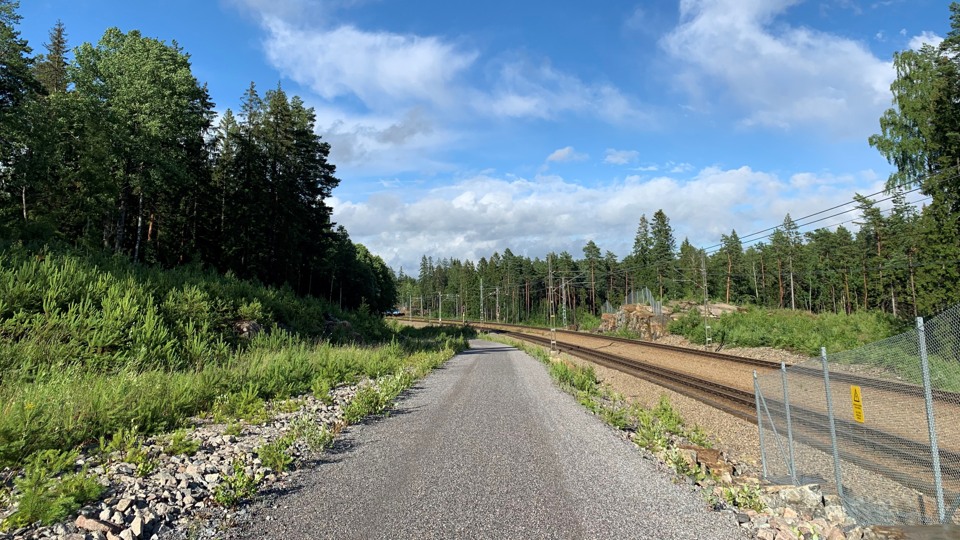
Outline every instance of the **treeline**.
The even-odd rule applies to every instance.
[[[483,281],[483,318],[501,320],[546,322],[552,312],[560,323],[566,309],[568,323],[636,299],[632,294],[647,288],[658,301],[685,300],[702,303],[705,295],[710,301],[839,313],[876,309],[902,318],[937,311],[942,301],[928,269],[931,264],[917,243],[924,235],[922,214],[905,200],[903,193],[895,193],[890,211],[882,211],[875,200],[858,196],[857,205],[860,227],[855,233],[841,225],[834,229],[822,228],[803,233],[789,215],[769,234],[746,248],[735,230],[730,232],[712,251],[694,247],[686,238],[677,246],[669,219],[663,209],[656,212],[651,220],[640,218],[632,252],[622,259],[589,241],[578,258],[567,252],[549,253],[544,259],[516,256],[508,249],[477,262],[423,257],[418,278],[400,276],[401,301],[418,312],[422,295],[425,309],[436,316],[440,298],[444,298],[444,315],[455,316],[459,299],[467,318],[481,318],[480,286]]]
[[[298,96],[290,97],[279,86],[262,94],[251,83],[236,114],[229,109],[218,119],[206,87],[192,75],[189,55],[177,45],[110,27],[97,44],[84,43],[70,51],[63,23],[52,28],[44,54],[35,55],[16,30],[19,19],[16,0],[0,1],[0,240],[28,243],[66,243],[80,249],[108,250],[137,262],[169,267],[198,262],[244,278],[254,278],[271,285],[288,285],[299,293],[325,297],[347,308],[365,303],[378,312],[394,304],[395,279],[383,260],[350,241],[347,231],[331,222],[331,208],[324,203],[339,182],[328,156],[331,147],[315,133],[315,113]]]
[[[564,310],[570,323],[577,316],[598,315],[606,303],[616,308],[633,292],[648,288],[656,298],[664,300],[718,301],[821,312],[847,313],[875,309],[904,319],[935,314],[960,301],[960,51],[960,3],[951,3],[951,29],[942,44],[896,53],[894,61],[898,76],[892,85],[893,105],[880,120],[881,132],[868,140],[896,167],[887,184],[887,193],[878,198],[855,196],[858,215],[853,230],[840,226],[801,232],[800,228],[820,220],[797,223],[789,215],[768,234],[740,237],[734,229],[712,248],[696,248],[685,239],[678,246],[665,211],[640,218],[632,253],[621,259],[590,241],[582,248],[582,258],[566,252],[548,254],[544,259],[515,256],[509,249],[478,261],[422,258],[418,277],[401,276],[400,298],[417,312],[421,303],[436,316],[442,298],[445,317],[463,313],[467,318],[497,318],[514,321],[547,321],[552,313],[560,324]],[[920,209],[906,200],[911,192],[925,203]]]

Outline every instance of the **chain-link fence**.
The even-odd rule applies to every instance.
[[[626,295],[624,305],[637,304],[646,304],[650,306],[654,315],[659,316],[663,315],[662,303],[656,299],[652,292],[648,288],[644,287],[641,291],[633,291]],[[619,309],[619,307],[616,308],[607,300],[602,307],[602,313],[616,313]]]
[[[960,523],[960,314],[959,305],[926,322],[917,319],[917,329],[855,350],[834,354],[824,351],[822,357],[784,368],[779,373],[757,377],[755,384],[764,472],[766,478],[784,483],[819,483],[840,496],[848,513],[864,524],[922,524],[948,522]]]

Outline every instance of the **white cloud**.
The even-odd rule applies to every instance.
[[[625,165],[635,161],[639,157],[639,152],[632,150],[625,150],[607,149],[605,153],[604,163],[619,165]]]
[[[572,146],[568,146],[563,148],[558,149],[553,152],[546,158],[546,162],[559,162],[582,161],[589,157],[585,154],[576,152]]]
[[[711,102],[720,107],[729,104],[715,102],[716,96],[705,94],[701,89],[717,82],[725,92],[725,98],[739,108],[742,125],[788,129],[798,126],[806,126],[848,137],[860,137],[875,130],[876,120],[889,104],[889,85],[894,76],[891,63],[877,58],[862,43],[811,28],[791,26],[777,18],[800,0],[681,0],[681,22],[660,44],[677,60],[688,65],[677,78],[695,100]]]
[[[707,167],[689,177],[663,175],[650,178],[634,176],[591,187],[575,184],[555,175],[538,175],[531,179],[482,174],[423,192],[417,199],[406,199],[399,193],[379,194],[361,202],[333,198],[334,220],[346,226],[352,237],[383,257],[394,268],[414,269],[421,256],[468,258],[475,261],[508,248],[518,254],[541,258],[549,250],[566,250],[578,257],[587,239],[594,239],[603,250],[610,250],[622,256],[629,252],[639,217],[665,208],[678,240],[688,237],[696,245],[710,245],[732,229],[744,234],[778,224],[788,212],[795,218],[850,200],[854,192],[869,193],[882,189],[883,180],[870,171],[846,177],[801,173],[788,178],[746,167],[727,169]]]
[[[475,52],[465,51],[439,38],[381,32],[367,32],[347,24],[331,29],[299,28],[273,16],[263,21],[268,31],[265,47],[269,61],[287,76],[329,100],[353,95],[369,107],[376,109],[415,103],[449,104],[454,96],[457,76],[473,63],[477,56]]]
[[[609,123],[653,126],[654,116],[614,86],[606,83],[587,84],[577,77],[555,69],[546,62],[536,67],[524,61],[514,61],[502,64],[495,78],[494,88],[490,91],[478,92],[475,96],[473,107],[481,113],[511,118],[532,118],[551,119],[565,113],[591,115]]]
[[[918,35],[913,37],[909,42],[909,48],[915,50],[919,50],[925,43],[935,47],[939,46],[943,41],[945,39],[931,31],[925,31]]]

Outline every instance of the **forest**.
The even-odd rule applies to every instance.
[[[316,132],[314,110],[279,87],[261,93],[253,83],[242,93],[241,109],[217,115],[207,89],[192,73],[189,54],[175,44],[110,27],[98,42],[69,47],[67,28],[60,22],[51,31],[43,53],[37,55],[17,31],[19,3],[12,0],[0,0],[0,237],[3,245],[52,246],[89,253],[108,252],[137,264],[171,267],[194,264],[275,286],[288,286],[298,293],[325,298],[346,309],[365,304],[377,312],[394,305],[395,279],[386,264],[363,246],[352,243],[346,230],[331,221],[331,208],[324,203],[340,181],[328,159],[330,147]]]
[[[639,218],[632,252],[622,258],[589,240],[578,254],[564,252],[533,258],[515,255],[509,248],[476,261],[423,256],[417,276],[399,275],[399,302],[416,313],[459,317],[547,323],[551,313],[559,324],[594,320],[601,311],[622,305],[628,294],[647,288],[657,300],[713,301],[815,312],[848,313],[873,310],[906,320],[935,314],[960,301],[960,3],[950,4],[951,29],[943,43],[895,53],[896,78],[891,86],[892,105],[879,120],[880,131],[868,140],[895,168],[883,192],[856,196],[853,201],[795,220],[788,214],[777,227],[741,236],[733,229],[714,246],[694,247],[686,238],[678,243],[665,210]],[[829,226],[811,227],[835,217],[842,222]]]

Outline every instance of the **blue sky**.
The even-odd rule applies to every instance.
[[[20,31],[38,53],[57,19],[64,21],[71,46],[95,41],[112,25],[178,44],[191,55],[195,75],[208,85],[219,112],[234,107],[251,80],[263,91],[279,84],[317,109],[318,131],[330,144],[341,182],[331,201],[337,222],[395,268],[415,272],[421,255],[478,259],[505,248],[533,257],[564,249],[579,257],[587,239],[623,257],[630,250],[639,217],[663,208],[678,238],[706,247],[734,228],[742,235],[780,223],[787,212],[797,218],[881,189],[890,167],[866,142],[890,102],[893,52],[939,40],[949,30],[947,0],[810,0],[502,1],[477,2],[361,0],[208,0],[149,2],[116,0],[24,0]]]

